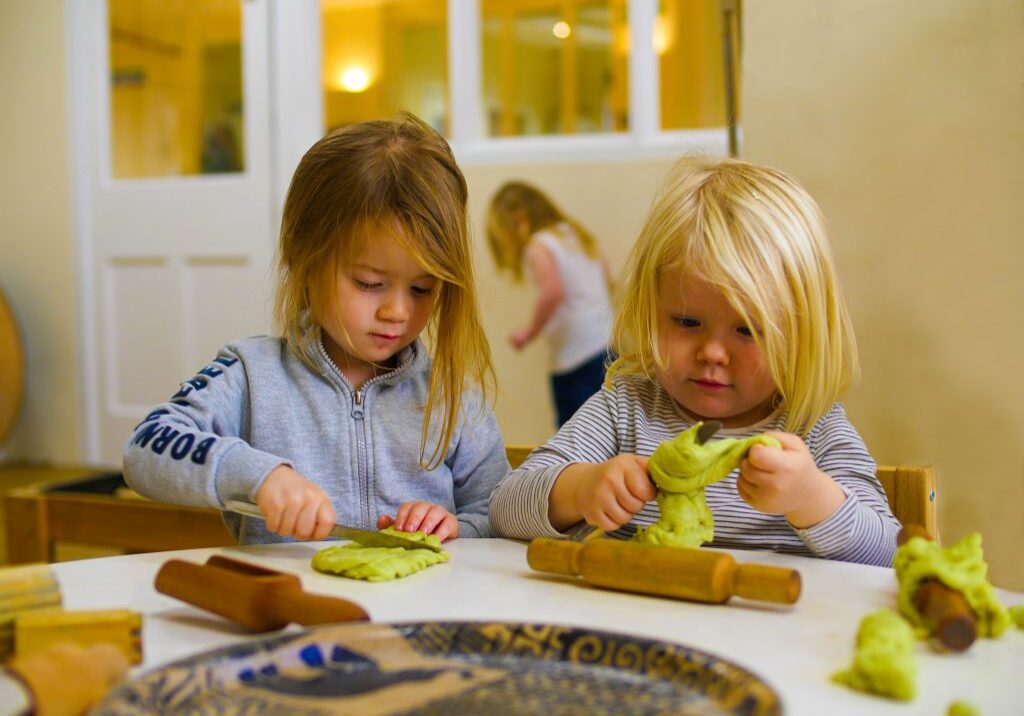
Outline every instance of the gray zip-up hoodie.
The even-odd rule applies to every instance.
[[[124,478],[135,491],[154,500],[189,505],[222,507],[225,499],[253,500],[264,479],[277,465],[286,464],[322,488],[336,507],[338,523],[373,530],[380,515],[394,516],[401,503],[420,499],[441,505],[458,517],[461,537],[490,537],[487,509],[490,493],[509,468],[495,417],[476,390],[465,394],[456,431],[443,463],[433,470],[424,470],[418,463],[423,410],[428,396],[430,360],[419,340],[401,352],[397,369],[371,379],[356,392],[320,347],[313,372],[289,350],[283,339],[263,336],[232,342],[167,401],[153,410],[135,429],[124,450]],[[241,544],[291,541],[268,531],[261,520],[224,513],[225,524]]]

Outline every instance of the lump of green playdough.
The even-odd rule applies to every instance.
[[[407,549],[400,547],[367,547],[356,544],[345,544],[326,548],[317,552],[312,559],[312,566],[316,571],[333,573],[349,578],[370,581],[384,581],[404,577],[436,564],[449,561],[447,552],[438,552],[428,549]],[[421,532],[401,532],[389,527],[380,532],[440,547],[441,543],[437,535],[428,535]]]
[[[901,700],[913,700],[915,692],[916,663],[913,656],[915,638],[910,624],[893,611],[884,608],[865,617],[858,628],[854,661],[850,668],[832,675],[832,680],[855,689]]]
[[[657,497],[661,517],[654,523],[638,531],[633,540],[650,544],[683,547],[696,547],[713,540],[714,530],[713,516],[705,501],[705,487],[728,476],[739,464],[754,444],[782,447],[776,439],[762,434],[743,439],[726,438],[699,444],[697,438],[697,432],[703,423],[699,422],[671,440],[660,443],[648,462],[648,469],[658,489]]]
[[[959,700],[951,703],[948,708],[947,712],[947,716],[980,716],[980,712],[976,706],[968,701]]]
[[[1007,609],[1008,614],[1013,623],[1020,629],[1024,629],[1024,605],[1020,605],[1016,606],[1012,606]]]
[[[934,542],[918,537],[913,537],[897,549],[893,564],[899,586],[898,605],[900,613],[914,625],[926,633],[930,627],[914,606],[914,594],[924,580],[935,578],[949,587],[962,592],[976,619],[978,636],[999,637],[1010,624],[1010,615],[996,598],[994,589],[987,579],[987,565],[983,558],[980,533],[970,533],[956,544],[944,549]]]

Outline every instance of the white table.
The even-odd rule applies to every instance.
[[[803,593],[796,605],[786,607],[734,599],[726,605],[709,605],[600,590],[578,580],[535,573],[526,565],[525,544],[501,539],[464,539],[446,545],[452,560],[396,582],[367,583],[315,573],[310,566],[311,555],[328,543],[303,543],[164,552],[54,564],[68,609],[129,608],[144,613],[144,662],[133,674],[211,649],[254,638],[242,627],[154,591],[154,576],[166,559],[177,558],[202,563],[215,552],[300,576],[306,591],[348,597],[366,608],[374,622],[454,620],[496,620],[554,623],[599,629],[677,642],[725,657],[763,677],[780,693],[787,714],[926,714],[942,716],[953,699],[968,699],[986,716],[1024,714],[1024,631],[1013,628],[997,640],[980,639],[963,654],[940,653],[921,643],[917,646],[918,697],[908,704],[862,694],[831,683],[828,676],[851,663],[855,631],[862,617],[883,606],[895,608],[896,582],[890,569],[757,552],[731,551],[738,560],[798,568],[803,578]],[[1024,603],[1024,594],[998,590],[1004,606]]]

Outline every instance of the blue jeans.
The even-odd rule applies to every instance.
[[[605,368],[609,355],[606,351],[602,351],[571,371],[551,374],[550,379],[552,394],[555,406],[558,427],[562,426],[586,400],[600,389],[605,377]]]

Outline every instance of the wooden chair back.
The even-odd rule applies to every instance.
[[[888,466],[878,465],[876,474],[885,491],[890,507],[897,518],[904,525],[914,524],[922,526],[935,541],[939,541],[937,518],[936,491],[936,473],[933,465],[908,465]]]
[[[885,491],[891,509],[902,524],[916,524],[924,527],[930,536],[938,541],[935,467],[928,465],[911,465],[885,466],[879,465],[876,474]],[[506,451],[511,467],[516,468],[527,458],[534,447],[525,445],[506,445]]]

